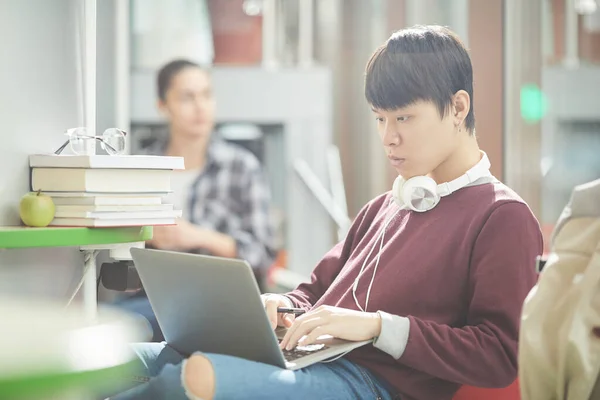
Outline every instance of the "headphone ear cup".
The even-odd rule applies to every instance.
[[[402,192],[404,184],[406,181],[402,176],[398,175],[394,181],[393,183],[392,190],[392,195],[395,203],[401,208],[406,208],[406,206],[404,202]]]
[[[407,208],[417,212],[425,212],[434,208],[440,202],[440,197],[437,191],[437,183],[432,178],[425,176],[417,176],[407,180],[402,186],[401,192],[401,196],[403,203]]]

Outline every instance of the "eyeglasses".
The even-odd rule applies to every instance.
[[[124,131],[116,128],[110,128],[104,131],[102,135],[98,136],[88,134],[85,127],[68,129],[65,133],[70,138],[53,153],[59,155],[69,145],[73,153],[77,155],[87,155],[94,154],[96,142],[100,142],[101,149],[110,155],[122,154],[125,149],[125,136],[128,134]]]

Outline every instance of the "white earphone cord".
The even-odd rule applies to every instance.
[[[371,291],[372,287],[379,263],[384,242],[384,238],[387,227],[391,221],[398,213],[402,208],[398,208],[384,223],[379,237],[376,239],[375,246],[373,246],[367,255],[359,272],[354,282],[352,290],[353,297],[357,306],[361,311],[366,312],[368,305]],[[377,241],[381,238],[379,249],[375,262],[375,266],[367,291],[364,310],[360,305],[356,295],[356,291],[358,286],[358,283],[364,272],[368,261],[373,251],[377,245]]]

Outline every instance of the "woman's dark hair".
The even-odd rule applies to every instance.
[[[417,26],[396,32],[381,46],[373,54],[367,64],[365,79],[365,96],[370,105],[377,109],[386,110],[395,110],[412,104],[419,100],[430,101],[437,105],[442,119],[449,111],[453,95],[460,90],[464,90],[471,96],[470,109],[465,121],[467,130],[473,133],[475,124],[473,104],[473,74],[471,60],[465,47],[455,33],[446,28],[438,26]]]
[[[159,99],[164,101],[172,80],[178,73],[184,69],[189,68],[197,68],[203,71],[206,71],[201,66],[191,61],[183,59],[179,59],[170,62],[162,67],[158,73],[157,78],[157,91]]]

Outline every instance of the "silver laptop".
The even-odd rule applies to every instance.
[[[249,264],[243,260],[214,257],[167,251],[132,248],[131,255],[167,343],[186,357],[196,351],[229,355],[294,370],[339,356],[372,341],[353,342],[329,337],[320,337],[317,344],[297,347],[289,351],[279,349],[279,341],[285,333],[285,328],[278,328],[276,332],[272,330],[261,300],[259,289]]]

